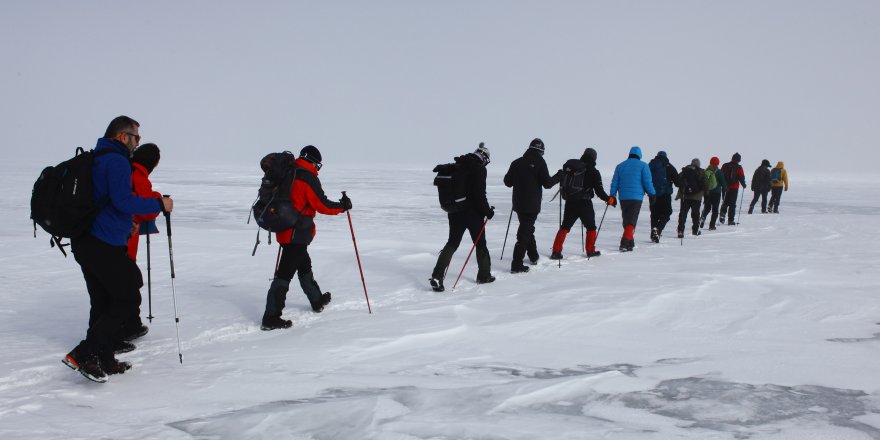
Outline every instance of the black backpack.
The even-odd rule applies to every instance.
[[[252,205],[251,212],[259,227],[270,232],[280,232],[292,228],[299,218],[299,212],[294,208],[290,197],[291,187],[296,176],[298,169],[295,165],[296,158],[289,150],[279,153],[270,153],[263,158],[260,163],[261,167],[264,172],[256,201]]]
[[[432,170],[437,174],[434,179],[433,184],[437,186],[439,201],[442,209],[448,213],[455,213],[463,211],[467,208],[468,204],[467,198],[468,188],[467,176],[463,166],[456,163],[449,163],[447,164],[439,164]]]
[[[566,200],[571,198],[576,199],[582,198],[585,194],[585,177],[587,169],[585,162],[575,159],[570,159],[564,164],[562,169],[563,173],[560,183],[560,193],[562,198]]]
[[[681,186],[682,190],[685,195],[695,195],[703,190],[698,173],[694,168],[689,166],[683,168],[681,175]]]
[[[45,167],[33,186],[30,217],[34,223],[34,234],[36,238],[36,225],[40,225],[44,230],[52,236],[50,243],[53,246],[57,245],[63,254],[67,255],[63,248],[69,244],[61,244],[61,238],[77,238],[87,233],[99,211],[107,202],[98,205],[93,199],[92,170],[95,157],[109,153],[122,154],[109,149],[95,152],[78,147],[74,157],[55,166]]]
[[[773,184],[777,184],[780,182],[781,178],[781,168],[774,168],[770,173],[770,183]]]

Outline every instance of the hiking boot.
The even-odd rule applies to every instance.
[[[720,224],[725,224],[725,220],[723,218],[719,218],[719,220],[718,220]]]
[[[496,278],[490,274],[491,275],[489,275],[485,277],[477,277],[477,283],[480,284],[486,284],[494,282]]]
[[[101,356],[99,360],[102,370],[108,375],[118,374],[122,374],[128,370],[132,367],[131,363],[117,360],[112,354],[108,356]]]
[[[708,230],[712,231],[718,229],[714,226],[710,226],[708,229]]]
[[[633,250],[634,248],[634,240],[629,240],[625,238],[621,238],[620,248],[620,252],[628,252]]]
[[[559,260],[563,259],[563,254],[562,256],[561,252],[552,252],[550,257],[548,257],[552,260]]]
[[[652,228],[650,237],[651,241],[655,243],[659,243],[660,234],[659,233],[658,228],[654,227],[656,228]]]
[[[753,209],[755,208],[751,207],[750,207],[747,213],[750,215],[753,214]]]
[[[684,235],[684,231],[683,230],[679,230],[677,233],[677,238],[682,239]]]
[[[532,265],[533,266],[538,264],[539,260],[539,258],[534,258],[536,259],[530,259],[530,265]]]
[[[75,371],[77,371],[81,368],[78,359],[80,357],[82,357],[78,352],[76,348],[75,348],[66,355],[64,359],[62,359],[62,363]]]
[[[261,325],[261,330],[267,331],[277,329],[286,329],[292,327],[292,321],[282,319],[279,317],[264,318]]]
[[[693,228],[692,230],[692,234],[693,236],[697,236],[701,235],[701,231],[697,228]]]
[[[705,224],[706,216],[701,216],[699,226],[701,228],[703,228]]]
[[[430,277],[429,282],[434,292],[443,292],[445,289],[442,279],[435,278],[431,278]]]
[[[112,347],[114,354],[118,354],[127,353],[132,351],[136,349],[136,347],[133,343],[125,341],[119,341],[114,343]]]
[[[589,258],[601,256],[601,252],[599,251],[595,251],[591,252],[587,252],[588,259]]]
[[[103,383],[107,381],[107,375],[102,368],[96,355],[91,355],[90,356],[86,356],[78,361],[79,368],[77,370],[81,375],[94,382]]]
[[[137,339],[147,334],[149,329],[146,325],[141,324],[137,326],[128,330],[123,338],[124,341],[132,341]]]
[[[529,271],[529,267],[525,266],[522,262],[514,262],[511,267],[511,273],[526,273]]]
[[[320,302],[312,303],[310,302],[312,309],[315,313],[319,313],[323,310],[325,306],[331,302],[331,296],[330,292],[324,292],[320,298]]]

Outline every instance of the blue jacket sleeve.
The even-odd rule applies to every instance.
[[[128,214],[154,214],[161,211],[161,200],[156,198],[144,198],[136,196],[132,193],[131,173],[131,169],[126,160],[121,157],[108,157],[108,159],[125,163],[108,167],[108,181],[109,185],[108,192],[111,204],[118,210]]]

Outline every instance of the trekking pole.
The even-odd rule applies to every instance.
[[[601,231],[602,224],[604,223],[604,219],[607,213],[608,207],[609,206],[607,202],[606,201],[606,206],[596,232],[596,240],[598,240],[598,236],[600,231]],[[588,254],[588,262],[590,258]]]
[[[506,230],[503,246],[502,248],[500,260],[503,260],[503,256],[504,250],[506,246],[506,242],[508,237],[510,225],[511,225],[513,211],[511,210],[507,227],[507,232]]]
[[[147,261],[148,277],[147,281],[148,289],[148,320],[151,324],[153,318],[151,306],[151,256],[150,237],[150,233],[146,234],[147,254]]]
[[[585,249],[584,236],[584,226],[582,221],[581,223],[581,249]]]
[[[477,244],[482,236],[489,218],[486,218],[480,231],[478,235],[474,241],[474,243],[458,276],[453,286],[454,290],[457,285],[458,281],[459,281],[468,262]]]
[[[277,272],[279,268],[280,263],[280,259],[282,251],[282,248],[280,243],[278,243],[279,249],[278,248],[278,253],[276,259],[275,271],[273,273],[272,279],[274,279],[275,275]]]
[[[363,287],[368,308],[368,313],[371,314],[371,307],[369,301],[368,295],[361,263],[357,246],[351,218],[350,213],[347,209],[346,212],[349,224],[355,252]],[[343,197],[346,197],[346,192],[342,190]]]
[[[745,192],[745,188],[743,188],[739,208],[739,212],[737,216],[737,219],[741,220],[741,215],[742,207],[744,199]],[[736,222],[735,225],[738,225],[739,223],[740,222]]]
[[[171,276],[172,294],[176,329],[179,360],[182,365],[182,353],[179,332],[179,318],[176,303],[176,296],[174,280],[176,279],[173,261],[173,255],[172,238],[170,214],[169,212],[163,212],[166,222],[166,227],[169,250],[169,256]],[[168,195],[163,195],[163,197],[171,197]]]
[[[559,227],[561,230],[562,222],[562,197],[560,197],[559,200]],[[561,268],[561,259],[558,260],[558,268]]]

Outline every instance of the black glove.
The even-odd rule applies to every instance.
[[[343,205],[343,211],[347,211],[352,209],[352,203],[351,201],[346,194],[343,193],[343,197],[341,198],[339,202]]]
[[[652,206],[655,204],[656,200],[656,196],[653,196],[649,195],[649,205]]]
[[[747,187],[746,183],[744,183],[742,184],[744,189],[748,188]]]
[[[486,214],[486,218],[490,220],[494,217],[495,214],[494,207],[490,207],[490,209],[488,213]]]

